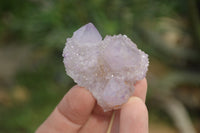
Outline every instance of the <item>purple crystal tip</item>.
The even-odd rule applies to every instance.
[[[102,38],[100,34],[96,28],[92,23],[89,23],[83,26],[79,29],[73,33],[73,37],[71,38],[75,38],[73,39],[82,43],[95,43],[102,40]]]

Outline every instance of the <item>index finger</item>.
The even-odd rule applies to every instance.
[[[63,98],[56,108],[44,123],[38,128],[37,133],[68,133],[77,132],[88,119],[95,105],[95,100],[90,92],[86,89],[82,87],[76,86],[69,90],[69,91]]]

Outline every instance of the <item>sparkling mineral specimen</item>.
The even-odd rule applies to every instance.
[[[133,93],[134,89],[134,83],[139,80],[143,79],[146,75],[148,68],[149,63],[147,54],[137,48],[136,44],[133,43],[126,35],[122,35],[106,36],[104,41],[98,31],[92,23],[89,23],[76,30],[71,38],[67,38],[67,42],[63,51],[64,63],[67,74],[80,86],[84,87],[90,91],[96,99],[98,104],[106,111],[120,108],[122,104],[126,103],[129,98]]]

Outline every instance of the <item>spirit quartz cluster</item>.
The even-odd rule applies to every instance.
[[[98,104],[106,111],[120,108],[122,104],[126,103],[131,95],[133,94],[134,88],[134,83],[139,80],[143,79],[146,75],[148,68],[149,63],[148,59],[148,55],[139,49],[137,47],[126,35],[120,35],[122,34],[111,36],[107,35],[103,41],[99,32],[92,23],[88,23],[73,33],[73,35],[71,38],[67,38],[67,42],[63,51],[64,63],[67,74],[80,86],[84,87],[90,91],[96,99]]]

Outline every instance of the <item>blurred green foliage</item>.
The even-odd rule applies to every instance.
[[[22,0],[18,1],[12,0],[7,1],[0,1],[0,16],[1,14],[0,28],[1,40],[12,41],[19,41],[23,44],[28,43],[32,43],[40,47],[42,46],[51,47],[62,48],[66,37],[72,35],[73,31],[79,27],[89,22],[93,22],[98,28],[103,35],[110,34],[115,34],[120,33],[127,34],[131,36],[134,34],[133,26],[138,23],[145,21],[151,21],[151,20],[161,16],[169,16],[176,15],[177,11],[185,14],[184,8],[185,4],[182,0],[170,1],[165,0],[161,1],[157,0],[130,0],[126,1],[118,0],[89,0],[85,1],[77,0],[66,0],[68,1],[60,0],[56,1],[52,0],[47,1],[29,0]]]

